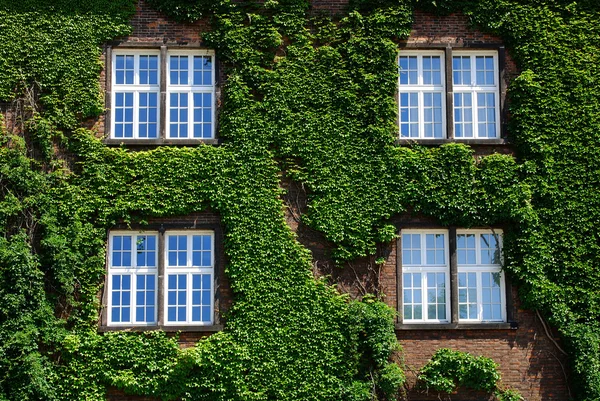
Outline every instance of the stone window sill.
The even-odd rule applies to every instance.
[[[119,146],[123,145],[130,146],[195,146],[202,144],[211,145],[218,145],[222,142],[218,139],[183,139],[179,140],[167,139],[121,139],[108,138],[103,140],[103,143],[108,146]]]
[[[506,323],[460,323],[438,324],[407,324],[397,323],[395,326],[396,330],[514,330],[518,329],[518,322],[508,322]]]
[[[494,146],[503,145],[509,145],[510,141],[506,138],[490,139],[457,139],[455,138],[451,139],[447,138],[441,139],[418,139],[400,138],[396,140],[396,145],[410,145],[414,144],[423,145],[431,145],[433,146],[446,144],[451,143],[462,143],[468,145]]]
[[[100,332],[125,331],[134,332],[153,331],[160,330],[166,332],[217,332],[223,330],[223,325],[208,325],[204,326],[192,325],[184,326],[186,325],[176,326],[154,325],[156,326],[100,326],[98,330]]]

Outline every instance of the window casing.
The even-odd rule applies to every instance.
[[[449,310],[450,302],[448,258],[448,233],[440,230],[403,230],[402,235],[403,287],[403,315],[405,323],[442,323],[449,322],[450,317]]]
[[[429,52],[409,51],[401,51],[399,58],[399,89],[400,138],[445,138],[445,86],[444,53],[440,51]]]
[[[170,49],[164,52],[157,50],[135,50],[113,49],[111,60],[111,113],[110,139],[133,140],[137,139],[158,140],[215,139],[215,66],[214,53],[208,50],[196,49]]]
[[[507,321],[505,278],[501,268],[502,231],[498,230],[428,230],[402,229],[400,238],[401,254],[401,320],[404,324],[482,323],[499,323]],[[450,259],[449,254],[457,255]]]
[[[498,51],[468,50],[455,50],[401,50],[398,57],[399,77],[399,96],[398,100],[399,114],[399,139],[432,139],[480,140],[501,139],[500,80]]]
[[[164,321],[166,325],[213,324],[213,293],[212,288],[214,264],[214,235],[210,232],[196,232],[192,233],[180,232],[165,233],[165,250],[166,282],[164,308],[166,312]]]
[[[458,299],[458,315],[459,321],[478,322],[502,322],[506,320],[505,284],[504,275],[501,269],[501,259],[502,239],[500,231],[480,230],[457,230],[457,237]]]
[[[134,233],[128,231],[111,232],[109,239],[108,264],[108,283],[109,293],[107,309],[109,325],[118,326],[134,325],[138,326],[155,325],[157,321],[157,283],[158,275],[157,252],[158,246],[157,233]]]
[[[160,64],[159,51],[149,51],[142,52],[113,53],[112,96],[112,127],[111,132],[113,138],[123,139],[158,138],[159,132]]]
[[[163,235],[157,232],[140,232],[116,230],[110,232],[108,249],[107,304],[107,314],[106,325],[111,326],[189,326],[193,325],[209,326],[214,324],[214,270],[215,265],[214,244],[214,232],[209,230],[166,231]],[[159,293],[163,294],[162,306],[160,298]]]
[[[491,139],[500,137],[500,111],[498,61],[497,52],[458,52],[453,52],[452,67],[454,115],[454,135],[456,139],[465,138]]]

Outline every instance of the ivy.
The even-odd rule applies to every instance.
[[[216,52],[227,72],[220,123],[221,147],[163,147],[141,151],[105,147],[82,123],[104,111],[99,82],[101,43],[132,32],[128,22],[136,6],[132,0],[0,1],[0,99],[18,111],[22,136],[0,131],[0,399],[103,399],[107,386],[167,400],[390,400],[396,398],[404,381],[391,310],[373,297],[353,302],[311,274],[310,256],[285,224],[279,184],[282,174],[305,185],[310,203],[302,221],[321,232],[336,246],[335,257],[339,262],[377,253],[377,244],[393,240],[396,231],[390,217],[411,210],[446,224],[464,227],[510,225],[505,244],[507,271],[518,284],[527,307],[541,310],[559,330],[569,351],[579,400],[600,399],[599,252],[597,226],[599,220],[598,173],[599,40],[598,7],[593,1],[527,1],[505,0],[465,1],[352,1],[347,14],[335,20],[311,16],[306,0],[229,1],[149,0],[150,5],[180,21],[209,18],[213,29],[202,37]],[[97,333],[98,293],[103,284],[106,232],[118,222],[142,223],[149,218],[184,215],[210,209],[220,214],[224,225],[228,275],[235,297],[225,330],[199,342],[193,349],[179,350],[176,338],[160,333]],[[463,11],[483,30],[501,35],[522,72],[510,85],[510,131],[518,157],[497,154],[476,158],[468,145],[451,144],[435,148],[395,146],[397,40],[409,36],[414,6],[442,13]],[[497,388],[498,372],[492,360],[441,350],[421,375],[432,388],[452,392],[457,385],[497,392],[498,399],[518,400],[518,394]]]
[[[427,389],[447,393],[452,393],[459,387],[485,391],[489,393],[494,392],[499,401],[518,401],[523,399],[516,391],[509,389],[502,389],[497,386],[501,377],[496,363],[488,357],[476,357],[468,353],[442,348],[437,351],[430,360],[420,371],[418,379],[421,385]]]

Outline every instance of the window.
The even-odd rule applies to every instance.
[[[455,138],[499,138],[499,106],[498,63],[496,53],[482,53],[454,52],[452,61],[454,100],[454,132]]]
[[[404,229],[401,234],[402,296],[401,301],[402,323],[459,323],[506,322],[506,304],[504,276],[501,270],[501,232],[489,230],[420,230]],[[449,260],[449,254],[456,252],[456,260]],[[456,241],[449,241],[449,235],[456,235]],[[456,282],[451,281],[452,272],[456,273]],[[456,308],[453,319],[452,308]]]
[[[400,75],[399,79],[400,91],[399,97],[400,117],[400,136],[404,138],[442,138],[445,134],[444,124],[445,96],[445,83],[443,67],[444,61],[443,52],[418,52],[404,51],[399,57]]]
[[[464,321],[498,322],[505,321],[504,278],[501,269],[501,235],[490,231],[476,231],[466,230],[457,232],[458,296],[459,320]]]
[[[419,231],[405,230],[402,234],[403,292],[403,316],[405,322],[449,322],[449,307],[450,301],[448,288],[449,278],[447,233],[440,231]]]
[[[399,70],[399,137],[406,139],[441,139],[451,137],[455,139],[491,139],[500,138],[500,96],[498,51],[451,51],[446,53],[442,51],[401,50],[398,60]],[[451,77],[446,77],[446,64],[445,55],[449,55],[450,62]],[[446,107],[451,107],[452,113],[447,114]]]
[[[215,81],[214,54],[205,50],[171,50],[162,53],[166,59],[164,63],[159,50],[116,50],[112,52],[111,111],[111,139],[154,139],[165,138],[170,140],[193,139],[214,139],[215,101]],[[161,97],[160,93],[166,93],[166,97]]]
[[[214,297],[213,289],[214,267],[214,233],[210,231],[188,230],[186,231],[168,231],[163,235],[156,232],[135,233],[131,231],[114,231],[109,234],[107,287],[108,285],[107,326],[155,326],[160,324],[169,325],[213,325]],[[163,306],[159,309],[160,293],[164,294]],[[163,255],[158,255],[160,249],[164,249]],[[162,309],[164,316],[159,313]]]

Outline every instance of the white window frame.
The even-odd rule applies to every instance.
[[[110,101],[111,106],[110,115],[110,139],[115,140],[129,141],[142,139],[152,141],[158,141],[166,139],[170,141],[201,140],[215,139],[216,125],[216,74],[215,51],[207,49],[168,49],[166,53],[167,62],[163,64],[162,56],[159,49],[126,49],[114,48],[111,57]],[[157,93],[157,136],[153,138],[139,137],[139,115],[140,103],[139,99],[140,93],[150,93]],[[188,98],[187,122],[188,126],[187,137],[170,137],[170,97],[171,93],[186,93]],[[123,93],[133,93],[133,137],[116,137],[116,92]],[[211,94],[211,123],[210,137],[194,137],[194,125],[193,120],[194,114],[193,99],[194,93]],[[193,56],[211,57],[211,85],[193,85]],[[170,84],[170,56],[188,56],[188,81],[186,85]],[[116,84],[116,62],[117,56],[134,56],[134,84]],[[140,78],[140,56],[158,56],[157,84],[139,84]],[[166,84],[166,99],[162,99],[161,92],[161,74],[166,74],[165,80]],[[164,125],[161,119],[161,115],[165,116]],[[166,63],[166,68],[162,69]]]
[[[506,288],[504,272],[502,271],[503,257],[503,234],[502,230],[485,230],[461,229],[456,232],[458,244],[458,235],[471,234],[475,235],[475,244],[476,264],[460,264],[457,256],[457,273],[476,273],[477,303],[477,319],[460,318],[460,305],[457,314],[460,323],[493,323],[506,322],[507,318],[506,303]],[[501,314],[501,319],[491,320],[483,320],[483,313],[482,280],[482,273],[498,273],[500,276],[500,292]],[[489,234],[496,235],[500,254],[499,257],[501,261],[497,264],[485,264],[481,263],[481,245],[480,236],[483,234]],[[455,296],[459,297],[458,292]],[[458,300],[457,305],[461,304]]]
[[[457,93],[471,93],[473,137],[457,137],[455,132],[455,139],[459,141],[461,140],[478,139],[483,140],[492,139],[498,139],[501,137],[500,114],[500,95],[498,51],[465,50],[463,51],[452,51],[452,57],[470,57],[471,69],[471,80],[468,85],[462,84],[458,85],[454,83],[454,70],[450,78],[453,82],[453,96]],[[495,105],[495,123],[496,137],[480,136],[479,130],[478,109],[478,102],[477,95],[481,93],[494,93]],[[479,56],[492,56],[494,65],[494,85],[476,85],[476,58]],[[449,61],[453,67],[454,59]],[[453,112],[453,124],[455,124],[454,117],[454,109]]]
[[[160,51],[151,49],[144,50],[138,49],[132,50],[116,49],[112,51],[111,72],[111,124],[110,135],[111,139],[125,140],[142,139],[158,140],[160,137],[160,94],[161,68]],[[157,138],[139,137],[139,97],[140,93],[148,93],[153,92],[157,94]],[[116,123],[115,119],[116,109],[116,92],[133,93],[133,137],[115,137],[116,132],[115,127]],[[134,84],[116,84],[116,62],[117,56],[134,56]],[[140,78],[140,56],[158,56],[157,84],[153,85],[149,84],[139,84]]]
[[[412,139],[435,140],[443,139],[447,138],[446,103],[445,53],[440,50],[401,50],[398,55],[397,61],[398,71],[398,86],[399,90],[398,107],[399,138],[403,139]],[[418,99],[418,137],[405,137],[401,136],[401,107],[400,96],[404,93],[417,93]],[[424,95],[427,93],[441,93],[441,121],[442,133],[441,137],[425,137],[425,128]],[[441,85],[424,85],[423,62],[423,56],[440,56],[440,63]],[[400,84],[400,56],[417,56],[418,80],[418,84]]]
[[[401,229],[401,236],[407,234],[421,234],[420,244],[421,258],[421,264],[408,264],[402,259],[402,274],[409,273],[421,273],[421,293],[422,319],[407,319],[403,317],[402,321],[406,324],[438,323],[441,324],[450,323],[451,319],[451,296],[450,272],[449,249],[449,235],[448,230],[438,229]],[[445,305],[446,319],[428,319],[428,313],[427,290],[427,273],[444,273],[445,281]],[[444,264],[436,264],[430,265],[426,264],[426,234],[444,234]],[[405,286],[403,281],[402,293],[398,296],[404,297],[404,290]],[[402,315],[405,311],[400,311]]]
[[[109,232],[108,258],[107,262],[108,268],[108,277],[107,281],[108,289],[107,312],[107,325],[116,327],[123,326],[156,326],[158,321],[158,299],[159,283],[158,279],[159,237],[158,232],[152,231],[134,231],[117,230]],[[152,322],[136,321],[137,283],[137,275],[155,275],[155,294],[154,317]],[[130,300],[130,318],[129,322],[112,322],[113,277],[116,275],[128,275],[131,277]],[[155,260],[155,266],[140,268],[136,266],[137,260],[136,254],[137,248],[137,236],[150,236],[154,235],[156,239]],[[131,263],[132,267],[116,267],[112,266],[113,260],[113,245],[115,236],[132,236]]]
[[[215,294],[214,277],[215,255],[215,242],[214,231],[206,230],[175,230],[165,232],[164,237],[164,277],[162,285],[164,293],[163,306],[163,323],[165,326],[194,325],[201,326],[214,324],[214,302]],[[195,274],[210,275],[211,290],[210,295],[210,322],[201,321],[197,322],[192,321],[192,276]],[[169,275],[181,275],[186,274],[186,321],[181,321],[169,322],[168,317],[168,282]],[[194,235],[209,235],[211,238],[211,260],[210,267],[196,267],[192,266],[192,244]],[[168,250],[169,237],[187,235],[187,266],[170,267],[168,261]]]
[[[167,91],[165,109],[166,107],[166,138],[170,140],[205,139],[214,139],[215,135],[215,62],[214,51],[203,49],[179,49],[177,50],[171,50],[167,51],[166,72]],[[197,93],[204,94],[209,93],[211,96],[211,134],[210,138],[198,138],[193,136],[194,132],[194,109],[193,96]],[[187,137],[171,137],[170,127],[171,123],[170,116],[171,96],[174,92],[178,94],[185,93],[188,97],[188,108],[187,125],[188,123]],[[194,85],[193,80],[193,60],[194,56],[207,56],[211,57],[211,63],[212,67],[211,72],[211,85]],[[171,67],[170,56],[188,56],[188,80],[187,84],[171,84]]]

